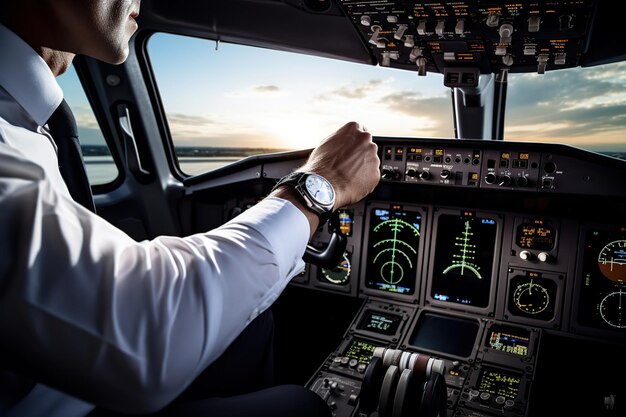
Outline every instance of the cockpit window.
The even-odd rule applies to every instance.
[[[505,126],[505,140],[562,143],[626,159],[626,76],[626,63],[616,63],[594,67],[569,69],[547,72],[543,75],[531,74],[510,74],[509,80]]]
[[[330,59],[291,53],[159,33],[152,36],[148,44],[148,50],[181,171],[191,175],[210,170],[250,155],[313,147],[348,121],[354,120],[364,124],[374,136],[454,137],[451,94],[439,74],[430,74],[426,77],[419,77],[416,72],[369,66]]]
[[[92,186],[110,184],[118,178],[119,172],[102,132],[75,70],[72,65],[70,69],[56,79],[64,92],[64,96],[73,111],[77,124],[80,143],[85,161],[85,165],[89,181]]]

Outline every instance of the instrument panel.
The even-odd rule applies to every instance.
[[[392,353],[382,359],[387,364],[399,358],[420,357],[436,365],[445,381],[448,415],[503,415],[509,417],[528,417],[532,383],[536,377],[540,345],[549,335],[626,346],[626,284],[626,192],[622,185],[626,162],[568,146],[551,144],[433,139],[375,138],[381,158],[381,183],[365,201],[337,210],[329,223],[316,231],[311,244],[323,246],[332,232],[339,230],[348,237],[348,245],[338,266],[328,269],[308,264],[304,272],[293,279],[290,285],[365,299],[336,350],[331,353],[307,385],[333,405],[335,416],[354,415],[362,386],[369,387],[366,381],[371,360],[380,348]],[[298,161],[263,164],[255,178],[277,179],[302,164]]]

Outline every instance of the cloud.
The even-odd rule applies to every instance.
[[[346,85],[319,95],[314,98],[321,100],[329,100],[333,98],[356,99],[363,99],[369,95],[378,88],[389,82],[388,80],[378,79],[373,79],[356,86],[350,85]]]
[[[281,91],[280,87],[279,87],[275,85],[261,85],[253,88],[254,91],[260,93],[275,93]]]

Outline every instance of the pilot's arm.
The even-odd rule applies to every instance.
[[[254,317],[272,304],[292,276],[302,268],[301,258],[310,235],[317,225],[317,219],[287,187],[280,188],[270,197],[218,229],[186,237],[160,237],[150,241],[137,242],[101,218],[86,210],[53,187],[42,167],[26,159],[15,149],[0,143],[0,322],[0,339],[11,342],[5,348],[11,352],[15,368],[42,382],[93,403],[124,412],[146,412],[158,409],[170,402],[208,365],[220,355]],[[371,137],[353,123],[345,126],[315,150],[305,168],[327,177],[337,190],[337,207],[358,201],[374,187],[378,180],[378,158]],[[327,153],[350,146],[355,157],[332,160]],[[358,181],[351,178],[364,161],[372,168],[370,173],[361,172]]]

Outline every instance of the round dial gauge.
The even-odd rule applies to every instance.
[[[616,240],[605,245],[600,252],[598,256],[598,266],[603,275],[610,280],[619,283],[626,282],[626,240]]]
[[[335,198],[334,190],[329,182],[319,175],[311,174],[306,178],[305,183],[307,190],[312,197],[322,204],[328,205],[333,203]]]
[[[344,253],[343,259],[337,267],[330,269],[321,268],[321,275],[323,279],[333,284],[340,285],[347,284],[351,270],[351,266],[349,258],[347,253]]]
[[[626,292],[620,290],[611,293],[604,297],[599,306],[599,311],[603,320],[610,326],[618,328],[626,328]]]
[[[550,303],[550,295],[547,289],[541,285],[535,282],[532,278],[530,282],[524,283],[516,287],[513,296],[514,303],[520,310],[528,314],[538,314],[546,310]]]

